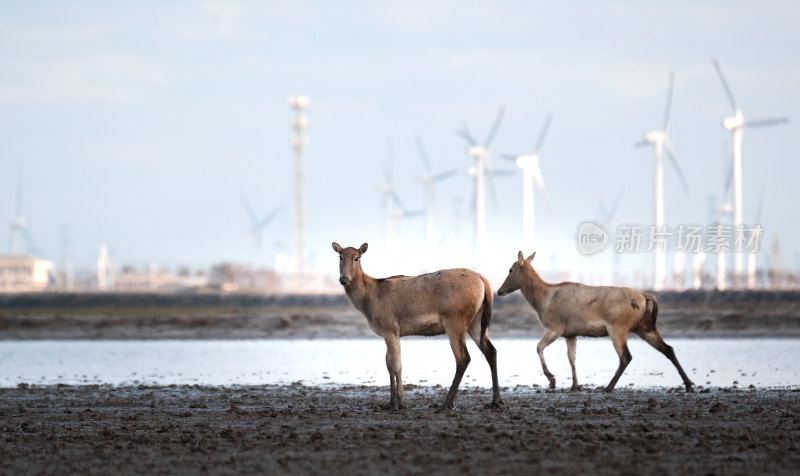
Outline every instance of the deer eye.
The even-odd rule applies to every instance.
[[[513,270],[514,269],[509,269],[509,274],[511,274]]]
[[[359,257],[355,257],[354,260],[355,261],[359,261],[360,258]]]
[[[339,256],[340,261],[344,260],[343,259],[342,256]]]

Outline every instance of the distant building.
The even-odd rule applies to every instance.
[[[112,287],[105,289],[112,289],[119,292],[143,292],[162,291],[167,290],[173,286],[176,280],[175,276],[167,272],[158,271],[151,267],[143,271],[138,271],[134,269],[123,269],[121,273],[115,275]]]
[[[30,256],[20,255],[0,255],[0,292],[33,292],[46,290],[51,286],[50,274],[53,267],[53,263],[49,261],[38,259]]]
[[[104,291],[114,289],[114,284],[115,272],[114,265],[109,256],[107,245],[101,245],[97,260],[97,289],[100,291]]]

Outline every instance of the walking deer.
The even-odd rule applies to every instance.
[[[470,360],[466,345],[466,334],[470,335],[484,355],[490,366],[493,385],[492,407],[501,405],[496,364],[496,350],[490,341],[487,333],[491,318],[493,294],[488,281],[482,275],[467,269],[447,269],[417,276],[398,276],[376,279],[366,274],[361,268],[361,258],[369,246],[365,243],[358,248],[349,247],[343,248],[334,241],[331,246],[340,256],[340,281],[352,305],[364,315],[370,328],[385,340],[387,348],[386,363],[390,378],[391,395],[389,409],[399,409],[405,405],[403,388],[400,337],[411,335],[431,336],[447,334],[456,362],[456,372],[452,384],[443,404],[443,408],[452,408],[457,389]]]
[[[579,389],[575,366],[576,336],[596,337],[609,336],[619,357],[619,367],[605,390],[610,393],[632,358],[627,345],[628,336],[633,332],[667,357],[677,369],[688,392],[692,391],[693,383],[687,376],[676,358],[673,348],[665,343],[655,326],[658,310],[656,297],[627,287],[591,286],[569,282],[554,284],[547,283],[537,273],[531,265],[535,252],[526,259],[520,251],[516,262],[512,264],[506,279],[498,290],[498,295],[503,296],[518,290],[536,311],[545,330],[545,334],[537,346],[537,352],[541,361],[542,368],[550,383],[550,388],[555,388],[555,378],[546,365],[543,353],[544,349],[558,338],[563,336],[567,344],[568,357],[572,372],[572,390]]]

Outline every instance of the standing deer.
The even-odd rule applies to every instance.
[[[490,341],[487,332],[491,317],[493,295],[489,283],[483,276],[468,269],[446,269],[418,276],[396,276],[378,279],[369,276],[361,268],[361,257],[367,250],[367,242],[356,248],[343,248],[334,241],[331,246],[339,255],[340,282],[344,287],[347,297],[354,307],[366,317],[369,327],[386,341],[386,363],[390,378],[391,397],[389,404],[390,409],[404,408],[400,337],[411,335],[431,336],[447,334],[456,360],[456,372],[450,389],[443,404],[443,408],[452,408],[457,389],[470,360],[465,338],[468,333],[483,353],[491,369],[493,388],[492,408],[501,404],[496,364],[496,350]]]
[[[691,392],[694,384],[689,379],[676,358],[673,348],[665,343],[655,326],[658,309],[656,297],[627,287],[591,286],[569,282],[554,284],[547,283],[537,273],[531,264],[536,252],[524,259],[521,250],[516,261],[512,264],[508,276],[497,292],[502,297],[518,289],[536,311],[545,330],[545,334],[537,346],[537,352],[541,361],[542,368],[550,383],[550,388],[555,388],[555,378],[546,365],[543,353],[544,349],[562,335],[567,343],[568,356],[572,371],[572,390],[579,390],[575,366],[576,336],[598,337],[609,336],[619,357],[618,369],[605,390],[610,393],[632,358],[627,345],[628,337],[632,331],[667,357],[676,367],[685,385],[687,392]]]

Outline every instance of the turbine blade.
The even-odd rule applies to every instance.
[[[416,144],[424,164],[426,170],[430,175],[431,169],[430,161],[422,142],[419,136],[415,137]]]
[[[252,223],[255,224],[257,221],[257,217],[249,204],[246,199],[243,195],[240,195],[240,199],[245,208],[246,212],[250,218]]]
[[[22,226],[17,228],[19,232],[25,240],[27,244],[27,250],[29,254],[37,254],[39,250],[35,245],[31,235],[29,231],[26,226]]]
[[[17,185],[16,208],[16,213],[15,218],[18,218],[22,216],[22,210],[23,188],[22,169],[22,165],[20,165],[18,170]]]
[[[669,85],[668,89],[667,102],[666,106],[665,113],[662,125],[662,131],[667,131],[668,127],[670,113],[674,86],[674,73],[670,71],[669,78]]]
[[[388,160],[387,165],[384,169],[384,174],[388,183],[390,184],[392,183],[394,156],[393,147],[393,143],[391,138],[387,138],[387,154]]]
[[[668,138],[664,142],[664,149],[667,153],[668,156],[676,171],[684,189],[687,194],[690,192],[689,186],[683,173],[678,163],[673,149],[671,143]]]
[[[597,214],[598,218],[601,222],[601,223],[605,225],[607,220],[608,214],[608,212],[602,199],[603,198],[599,198],[598,201],[598,209]]]
[[[498,112],[497,116],[493,125],[484,143],[483,147],[488,149],[494,138],[499,128],[503,118],[505,109],[501,106]]]
[[[607,221],[611,221],[615,215],[621,200],[623,193],[623,189],[620,189],[617,194],[610,210],[608,213],[607,217]]]
[[[552,216],[552,209],[550,205],[549,199],[544,182],[541,170],[537,163],[533,171],[533,176],[534,182],[536,186],[539,190],[543,197],[549,214]]]
[[[731,189],[733,178],[733,162],[731,161],[729,165],[728,172],[725,179],[724,188],[724,194],[727,195]]]
[[[282,206],[278,206],[268,215],[264,218],[256,225],[254,226],[257,228],[261,228],[265,226],[274,219],[276,215],[280,212],[283,207]]]
[[[650,145],[650,143],[646,140],[641,140],[643,141],[636,142],[634,145],[635,148],[641,148]]]
[[[426,212],[423,210],[416,210],[412,211],[405,211],[401,214],[403,218],[408,218],[420,216],[424,214]]]
[[[404,209],[402,202],[399,197],[394,190],[390,190],[388,193],[389,196],[392,200],[399,208]]]
[[[743,124],[744,127],[749,127],[753,128],[762,127],[781,124],[788,123],[790,118],[772,118],[768,119],[749,121],[745,121]]]
[[[511,176],[516,174],[516,172],[512,170],[502,169],[489,169],[491,170],[487,170],[487,174],[491,176],[498,177]]]
[[[452,169],[452,170],[444,172],[441,173],[433,176],[432,179],[435,182],[443,180],[455,175],[458,171],[457,169]]]
[[[551,110],[547,116],[541,130],[534,149],[532,155],[538,155],[539,152],[542,146],[548,130],[549,125],[553,114]]]
[[[730,104],[735,112],[738,109],[734,98],[730,88],[728,84],[716,59],[713,59],[712,62],[718,74],[721,81]]]
[[[508,154],[502,154],[501,157],[502,158],[506,160],[517,161],[515,160],[519,157],[518,155]]]
[[[462,125],[462,128],[456,131],[457,135],[465,139],[470,146],[474,146],[478,145],[477,139],[475,140],[468,127],[465,121]]]

